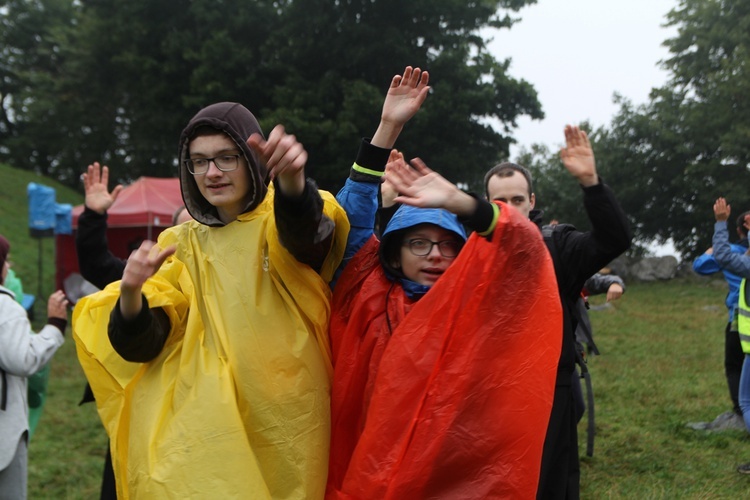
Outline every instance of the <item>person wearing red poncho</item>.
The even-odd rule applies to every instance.
[[[560,354],[562,317],[553,266],[538,229],[515,209],[503,203],[490,203],[466,194],[415,158],[410,169],[400,154],[392,152],[382,185],[384,205],[397,193],[394,202],[403,204],[388,222],[379,241],[373,234],[348,262],[334,289],[330,332],[334,363],[332,403],[332,436],[327,498],[534,498],[538,484],[543,444],[552,404],[557,363]],[[357,175],[350,176],[347,196],[336,196],[349,215],[353,227],[375,213],[364,214],[352,202],[351,187]],[[477,231],[466,239],[461,223]],[[358,170],[378,177],[372,166]],[[379,185],[370,182],[370,193]]]

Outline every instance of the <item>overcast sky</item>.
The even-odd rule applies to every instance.
[[[666,84],[668,74],[659,67],[658,61],[668,58],[669,52],[661,43],[677,34],[675,29],[663,27],[667,12],[678,6],[678,0],[632,0],[615,2],[606,0],[538,0],[537,4],[522,9],[519,14],[522,20],[509,29],[495,33],[488,50],[499,60],[511,58],[510,75],[534,84],[546,118],[538,122],[522,117],[513,135],[518,142],[510,148],[512,160],[521,148],[540,142],[555,150],[563,143],[563,129],[566,123],[577,124],[587,119],[595,127],[607,125],[618,109],[611,100],[616,92],[638,104],[646,103],[651,89]],[[677,255],[672,244],[650,247],[656,255]]]
[[[538,0],[537,4],[522,9],[518,15],[523,19],[510,29],[496,32],[489,47],[492,54],[499,60],[512,58],[510,72],[513,77],[528,80],[536,89],[546,117],[542,122],[522,117],[514,136],[519,143],[510,150],[512,158],[521,146],[542,143],[556,149],[562,142],[564,125],[588,120],[595,126],[608,125],[617,108],[611,101],[615,91],[637,104],[646,103],[651,88],[664,85],[668,74],[659,68],[658,61],[667,58],[668,52],[661,42],[676,35],[675,29],[662,27],[667,12],[678,6],[678,0],[632,0],[615,2],[604,0]]]

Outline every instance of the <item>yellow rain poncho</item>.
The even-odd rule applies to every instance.
[[[171,321],[171,332],[159,357],[145,364],[125,362],[112,348],[106,334],[110,313],[119,296],[119,282],[79,302],[73,314],[74,332],[79,358],[95,394],[98,410],[110,438],[119,498],[322,498],[325,490],[330,432],[330,402],[331,361],[327,330],[330,312],[328,283],[342,258],[348,226],[345,214],[330,194],[322,192],[325,214],[336,223],[333,246],[320,273],[296,261],[279,242],[273,214],[273,193],[272,189],[258,207],[224,227],[210,227],[193,221],[170,229],[159,235],[159,246],[176,245],[177,251],[142,288],[151,308],[162,307]]]

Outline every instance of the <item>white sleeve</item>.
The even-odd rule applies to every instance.
[[[0,322],[0,367],[8,373],[16,376],[27,377],[39,371],[51,358],[64,341],[63,333],[56,326],[46,325],[37,335],[32,331],[31,326],[25,312],[22,307],[14,302],[12,307],[4,300],[0,310],[4,319]]]

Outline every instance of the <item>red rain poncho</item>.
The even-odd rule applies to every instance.
[[[332,398],[332,437],[327,498],[535,498],[543,445],[550,414],[562,338],[562,316],[553,265],[538,229],[515,210],[503,205],[497,227],[489,240],[473,234],[451,267],[425,296],[415,303],[405,295],[402,287],[387,280],[378,258],[378,241],[373,237],[349,263],[336,286],[330,331],[334,358],[334,382]]]

